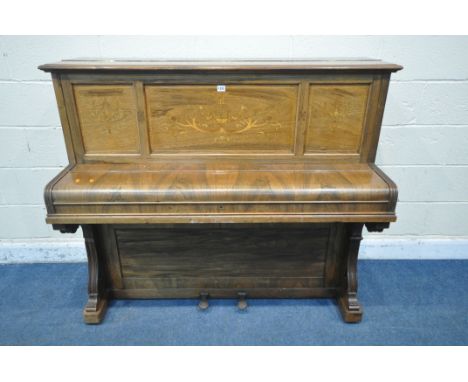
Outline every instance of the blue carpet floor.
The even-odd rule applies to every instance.
[[[246,312],[237,311],[234,300],[212,300],[209,310],[202,312],[196,310],[196,300],[123,300],[111,302],[104,324],[89,327],[82,322],[81,312],[86,299],[87,272],[85,264],[58,264],[6,265],[0,266],[0,345],[468,345],[468,261],[359,261],[360,300],[364,307],[364,318],[360,324],[346,324],[342,322],[336,304],[331,300],[249,300],[250,306]]]

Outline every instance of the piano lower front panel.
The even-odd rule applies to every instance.
[[[341,278],[345,233],[344,224],[333,223],[329,224],[205,224],[201,225],[185,224],[134,225],[99,225],[97,231],[99,255],[103,260],[106,283],[106,288],[114,297],[127,298],[186,298],[197,297],[202,293],[208,293],[210,297],[236,297],[237,293],[246,292],[249,297],[306,297],[335,295]]]

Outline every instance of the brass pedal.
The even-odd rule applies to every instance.
[[[200,300],[198,304],[198,308],[201,310],[205,310],[208,309],[209,305],[208,299],[209,295],[208,293],[200,293]]]
[[[238,298],[238,302],[237,305],[238,309],[242,311],[246,310],[248,306],[246,298],[247,296],[248,295],[244,292],[238,292],[237,294]]]

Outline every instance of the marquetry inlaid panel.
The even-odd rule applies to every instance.
[[[139,153],[140,148],[137,118],[136,100],[133,85],[74,85],[74,94],[85,153],[90,154],[118,154]]]
[[[155,153],[179,150],[216,152],[231,151],[270,151],[293,152],[298,92],[298,85],[228,85],[224,88],[214,85],[149,85],[145,87],[151,151]]]
[[[306,133],[306,139],[305,152],[329,152],[358,153],[360,149],[362,133],[364,127],[369,88],[369,84],[311,84],[309,90],[309,112],[308,127]]]

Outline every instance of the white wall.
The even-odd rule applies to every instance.
[[[7,246],[14,242],[20,246],[32,243],[55,242],[80,237],[55,233],[44,223],[45,211],[42,196],[44,186],[67,162],[55,100],[49,75],[37,70],[37,65],[66,58],[86,57],[214,58],[366,57],[379,58],[403,65],[405,69],[392,77],[378,152],[378,163],[399,185],[398,222],[382,234],[367,235],[370,240],[379,240],[383,243],[401,243],[410,238],[420,243],[425,240],[468,239],[468,37],[417,36],[413,37],[371,36],[345,37],[272,36],[254,37],[143,37],[89,36],[55,37],[2,36],[0,41],[0,243]],[[15,257],[11,251],[3,259]],[[2,257],[0,244],[0,263]]]

